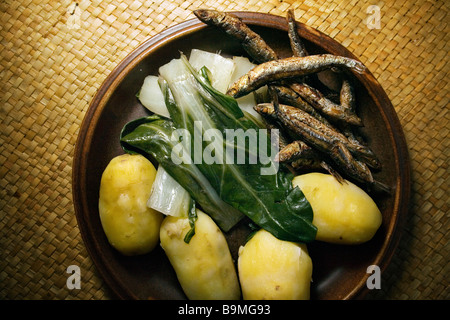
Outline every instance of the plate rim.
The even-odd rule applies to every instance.
[[[89,105],[80,127],[75,147],[72,168],[72,194],[76,217],[83,241],[89,255],[102,278],[115,295],[122,299],[138,299],[129,288],[106,271],[107,265],[101,253],[101,248],[97,247],[95,239],[89,230],[89,221],[85,216],[89,209],[80,187],[86,185],[86,180],[80,173],[87,165],[87,154],[82,151],[91,142],[94,129],[91,124],[98,119],[112,94],[129,72],[156,49],[178,38],[186,36],[206,28],[211,28],[196,18],[192,18],[167,28],[146,40],[119,62],[101,84]],[[381,106],[384,122],[393,129],[389,131],[393,144],[397,148],[395,165],[399,173],[396,182],[396,190],[402,184],[401,192],[396,192],[393,211],[398,216],[386,232],[386,238],[376,255],[375,260],[383,273],[391,261],[403,233],[402,230],[409,207],[411,186],[410,160],[404,132],[394,108],[386,93],[368,68],[364,75],[355,75],[366,88],[377,106]],[[240,17],[245,23],[251,25],[286,30],[280,22],[284,17],[267,13],[248,11],[228,11]],[[321,43],[315,42],[321,39],[327,39],[334,49],[340,51],[346,56],[360,61],[356,56],[341,44],[322,32],[307,25],[297,21],[298,32],[301,36],[322,48]],[[346,300],[363,298],[369,291],[366,285],[368,274],[358,282],[358,284],[341,299]]]

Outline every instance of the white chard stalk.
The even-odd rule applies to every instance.
[[[159,166],[156,175],[155,180],[152,186],[150,197],[147,202],[147,206],[166,215],[177,217],[188,217],[188,213],[190,205],[191,198],[188,192],[171,176],[167,172],[162,166]]]

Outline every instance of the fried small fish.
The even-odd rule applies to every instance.
[[[200,9],[193,11],[193,12],[196,17],[204,23],[218,27],[226,32],[226,33],[240,41],[245,51],[255,60],[260,63],[278,59],[278,57],[274,50],[262,39],[262,37],[253,31],[239,18],[231,13],[229,13],[213,10]]]
[[[351,83],[348,79],[343,79],[342,85],[339,96],[340,102],[341,107],[352,112],[354,112],[356,108],[356,99],[354,89]],[[362,146],[366,145],[361,137],[357,136],[351,125],[344,123],[340,123],[339,126],[340,131],[352,142]]]
[[[307,158],[312,159],[316,158],[316,152],[309,146],[301,140],[296,140],[287,145],[281,149],[275,157],[275,161],[284,162],[291,162],[300,158]]]
[[[283,163],[289,162],[292,167],[296,170],[319,170],[323,169],[335,177],[338,181],[342,183],[344,181],[340,174],[326,161],[324,160],[322,155],[302,141],[300,140],[295,140],[281,149],[277,155],[274,160]]]
[[[329,155],[333,161],[341,170],[347,174],[347,176],[365,185],[367,188],[377,192],[384,192],[390,194],[391,192],[391,188],[385,184],[375,180],[370,170],[366,164],[354,158],[352,154],[342,142],[336,142],[332,148]]]
[[[293,90],[289,87],[281,85],[272,85],[273,90],[275,90],[281,102],[288,105],[298,108],[310,114],[322,122],[330,126],[332,126],[329,121],[325,118],[313,107],[299,95]]]
[[[362,126],[363,124],[361,119],[357,116],[355,112],[336,103],[327,98],[318,90],[310,86],[305,83],[292,83],[289,87],[293,90],[317,110],[331,119],[337,122],[342,122],[347,123],[351,125],[358,126]]]
[[[355,107],[356,105],[354,88],[353,87],[348,79],[344,79],[342,82],[342,86],[340,92],[340,102],[342,107],[349,110],[353,112],[355,111]]]
[[[292,52],[293,50],[293,55],[299,57],[303,57],[308,55],[307,51],[297,31],[297,24],[295,18],[295,14],[294,12],[291,8],[287,13],[286,19],[288,24],[288,34]]]
[[[367,164],[354,157],[353,153],[357,153],[360,149],[349,141],[339,132],[328,131],[325,133],[318,129],[322,124],[305,112],[290,106],[280,104],[276,110],[270,102],[256,105],[255,110],[262,114],[271,115],[277,118],[285,127],[298,135],[299,139],[325,156],[331,159],[334,164],[345,174],[356,181],[360,182],[377,191],[390,192],[390,188],[379,182],[374,180],[371,172]]]
[[[291,57],[269,61],[256,66],[247,73],[241,77],[229,87],[227,94],[237,98],[245,95],[265,85],[275,81],[306,75],[324,70],[333,67],[345,67],[360,73],[364,72],[365,68],[363,64],[356,60],[346,57],[329,54],[319,54],[302,57]]]
[[[256,105],[254,109],[259,113],[267,116],[271,116],[281,121],[283,125],[291,131],[295,132],[306,138],[311,139],[310,142],[315,142],[322,152],[328,152],[336,140],[344,144],[354,155],[358,159],[366,163],[373,168],[380,168],[380,162],[373,152],[367,147],[362,145],[356,144],[351,141],[343,134],[332,127],[328,126],[306,112],[288,105],[279,104],[277,113],[272,103],[263,103]],[[309,141],[303,140],[308,144],[312,146]]]

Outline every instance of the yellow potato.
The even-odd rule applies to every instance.
[[[226,240],[222,232],[211,218],[200,210],[196,210],[198,218],[195,224],[195,234],[191,239],[189,243],[184,242],[184,238],[186,234],[190,229],[188,218],[167,216],[161,225],[160,234],[161,245],[170,261],[175,271],[180,284],[187,297],[192,300],[234,300],[240,298],[240,290],[236,272]]]
[[[156,170],[152,163],[144,157],[140,155],[123,154],[112,159],[105,169],[102,175],[99,196],[99,211],[102,227],[111,245],[125,255],[136,255],[148,253],[155,248],[159,241],[159,230],[163,217],[161,213],[147,207],[146,203],[150,195],[152,185],[156,174]]]
[[[318,229],[316,239],[325,242],[343,244],[358,244],[366,242],[372,238],[382,223],[382,216],[380,211],[374,201],[367,193],[357,186],[350,182],[341,184],[332,176],[328,174],[318,173],[310,173],[297,176],[293,179],[293,185],[300,188],[311,205],[314,214],[313,223]]]
[[[270,233],[261,229],[239,250],[238,269],[243,298],[247,300],[308,300],[310,297],[310,286],[312,274],[312,261],[308,253],[306,245],[297,243],[279,240]]]

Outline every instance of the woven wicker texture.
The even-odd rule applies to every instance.
[[[404,235],[392,261],[382,278],[382,289],[371,292],[367,298],[392,299],[449,299],[449,184],[449,101],[450,97],[449,74],[449,1],[400,0],[396,1],[361,1],[225,0],[84,1],[7,0],[0,2],[1,77],[0,230],[0,299],[111,299],[112,295],[98,274],[85,248],[78,228],[71,196],[71,168],[78,131],[91,100],[107,75],[129,53],[145,40],[168,27],[193,17],[192,10],[199,8],[212,8],[220,10],[247,10],[283,15],[290,8],[294,9],[298,20],[320,30],[344,45],[367,65],[383,87],[394,105],[405,133],[412,165],[412,191],[411,208],[406,222]],[[81,270],[82,288],[71,290],[66,286],[69,265],[78,265]],[[369,6],[373,4],[379,6],[381,19],[379,28],[371,29],[367,23],[372,13]]]

